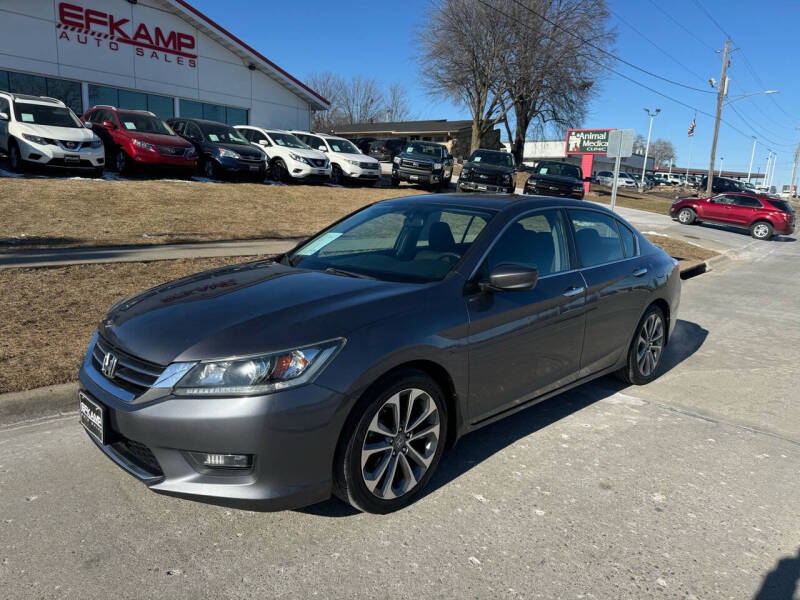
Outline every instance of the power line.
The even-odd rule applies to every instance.
[[[707,9],[703,5],[699,0],[694,0],[694,2],[698,7],[726,37],[726,38],[731,39],[731,37]]]
[[[678,82],[659,75],[632,63],[594,44],[568,29],[559,25],[545,16],[535,11],[518,0],[512,0],[519,6],[553,26],[576,38],[584,44],[632,68],[655,78],[660,79],[668,83],[694,91],[702,93],[716,93],[712,91],[695,87]],[[497,8],[490,5],[483,0],[479,0],[480,3],[494,11],[501,12]],[[509,19],[511,16],[506,15]]]
[[[674,17],[666,11],[654,0],[650,0],[654,7],[656,8],[676,24],[680,28],[706,48],[713,52],[716,52],[716,49],[714,48],[701,38],[687,28],[680,22]]]
[[[619,14],[609,9],[610,12],[620,21],[638,34],[649,43],[685,70],[696,77],[704,83],[708,80],[694,71],[692,69],[681,62],[667,51],[654,42],[651,38],[627,21]]]
[[[755,133],[757,138],[759,138],[764,141],[768,144],[774,146],[792,148],[796,145],[792,143],[783,143],[777,142],[766,137],[762,134],[759,134],[758,132],[737,109],[735,106],[729,106],[730,109],[741,119],[743,123]]]
[[[761,87],[767,87],[765,85],[745,54],[743,50],[739,51],[744,62],[745,66],[757,84]],[[787,112],[777,101],[771,94],[770,98],[776,107],[788,117],[794,120],[796,117]]]

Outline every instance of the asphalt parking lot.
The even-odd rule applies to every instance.
[[[0,427],[0,596],[11,598],[107,598],[111,588],[121,597],[228,598],[388,597],[629,598],[799,598],[800,532],[795,501],[800,494],[800,413],[796,380],[800,326],[796,270],[800,247],[792,237],[760,244],[743,234],[715,227],[680,228],[680,232],[729,252],[729,259],[707,274],[685,281],[679,319],[661,377],[646,387],[625,387],[610,377],[573,390],[464,438],[444,459],[427,495],[408,509],[388,516],[357,514],[335,499],[303,510],[274,513],[239,511],[154,495],[96,451],[72,414]],[[625,215],[646,232],[649,217],[634,211]]]

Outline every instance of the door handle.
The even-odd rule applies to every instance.
[[[642,268],[638,268],[633,271],[633,276],[636,277],[641,277],[648,273],[648,269],[645,267],[640,267]]]
[[[565,297],[572,297],[581,294],[585,289],[585,287],[575,287],[573,286],[565,291],[562,295]]]

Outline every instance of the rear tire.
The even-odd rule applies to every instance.
[[[651,305],[645,312],[636,328],[628,353],[626,366],[617,372],[618,377],[629,384],[644,385],[655,379],[664,353],[667,333],[666,321],[662,310],[657,306]]]
[[[750,232],[752,237],[759,240],[768,240],[772,238],[774,234],[774,229],[772,225],[765,221],[759,221],[750,225]]]
[[[447,407],[444,394],[436,382],[420,371],[409,369],[391,375],[368,390],[355,406],[342,432],[334,461],[334,492],[340,499],[365,512],[384,514],[406,507],[419,497],[436,469],[443,453],[447,436]]]
[[[681,224],[690,225],[695,223],[697,217],[696,213],[693,209],[689,208],[681,208],[679,211],[677,216],[678,220]]]

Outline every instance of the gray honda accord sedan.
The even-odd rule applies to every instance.
[[[376,203],[345,218],[280,257],[216,269],[165,284],[116,303],[98,325],[80,370],[80,419],[91,439],[107,456],[154,491],[233,506],[266,509],[296,508],[336,496],[365,512],[386,513],[408,505],[423,492],[446,448],[466,433],[596,377],[614,372],[630,383],[646,384],[655,377],[675,321],[681,293],[677,263],[616,214],[591,203],[555,198],[456,194],[400,198]]]

